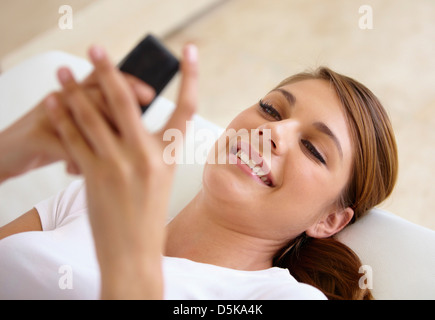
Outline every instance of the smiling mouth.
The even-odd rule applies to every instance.
[[[235,156],[240,159],[241,165],[245,165],[250,169],[250,173],[255,177],[257,177],[261,182],[269,187],[274,187],[273,182],[270,174],[270,170],[268,168],[264,168],[269,172],[268,173],[264,172],[263,167],[263,161],[261,157],[257,154],[252,153],[252,159],[249,155],[250,145],[243,148],[239,143],[235,152]]]

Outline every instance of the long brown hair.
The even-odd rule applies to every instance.
[[[388,115],[378,99],[368,88],[353,79],[335,72],[325,67],[321,67],[313,72],[306,72],[297,74],[286,79],[279,84],[276,88],[295,82],[311,79],[321,79],[327,81],[333,86],[345,112],[354,149],[352,171],[348,182],[337,201],[338,205],[342,208],[350,207],[354,210],[353,223],[368,212],[372,208],[380,203],[390,195],[397,179],[398,163],[397,148],[393,131]],[[372,299],[373,297],[368,289],[362,289],[359,285],[360,274],[359,269],[362,263],[356,254],[348,247],[334,238],[318,239],[310,238],[303,233],[291,242],[289,246],[278,252],[274,260],[275,266],[288,268],[290,272],[298,281],[310,284],[320,289],[330,299]]]

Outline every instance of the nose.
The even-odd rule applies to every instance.
[[[300,124],[297,120],[291,119],[284,120],[273,122],[269,122],[265,123],[257,128],[259,134],[262,138],[263,145],[270,144],[271,151],[276,155],[282,155],[286,153],[297,141]]]

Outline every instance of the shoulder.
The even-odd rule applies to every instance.
[[[75,180],[68,186],[53,196],[35,205],[35,207],[40,217],[42,228],[44,231],[56,229],[68,221],[68,218],[79,212],[85,212],[87,208],[85,185],[83,180]]]

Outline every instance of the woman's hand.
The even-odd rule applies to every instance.
[[[71,173],[78,173],[78,168],[69,156],[59,139],[57,133],[49,120],[45,109],[46,99],[53,96],[60,101],[65,101],[64,92],[60,91],[52,93],[31,110],[15,122],[0,133],[0,179],[0,183],[12,177],[17,176],[33,169],[47,165],[60,160],[65,160],[68,165],[68,171]],[[140,80],[128,74],[123,75],[133,91],[136,98],[141,104],[148,104],[154,97],[154,90],[149,86]],[[104,112],[105,101],[98,87],[94,71],[84,81],[81,85],[82,88],[93,102]]]
[[[66,107],[55,97],[48,100],[47,109],[50,118],[71,158],[85,176],[90,218],[102,277],[102,298],[163,298],[161,260],[165,239],[164,229],[174,170],[173,166],[164,163],[163,158],[164,143],[160,134],[153,135],[146,131],[140,119],[139,104],[127,82],[112,64],[103,50],[94,46],[90,51],[91,59],[95,67],[96,80],[106,103],[107,114],[103,114],[73,77],[68,69],[59,70],[59,79],[64,89]],[[196,47],[186,46],[181,68],[182,80],[177,107],[166,127],[177,129],[184,132],[186,122],[195,113],[197,96]]]

